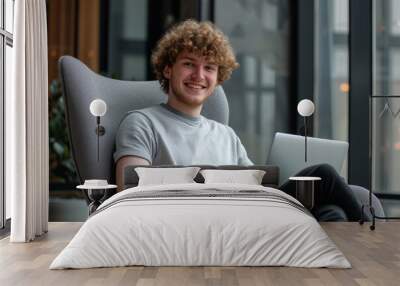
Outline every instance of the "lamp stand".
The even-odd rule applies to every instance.
[[[307,162],[307,118],[308,117],[304,116],[304,128],[305,144],[305,162]]]
[[[97,160],[99,163],[99,141],[99,137],[104,135],[105,133],[105,128],[101,125],[100,124],[100,116],[96,116],[96,120],[97,126],[95,130],[95,132],[97,136]]]

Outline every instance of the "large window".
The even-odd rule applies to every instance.
[[[316,106],[314,132],[316,137],[348,141],[348,113],[349,77],[348,73],[349,69],[348,43],[349,27],[349,0],[335,0],[333,1],[315,0],[315,55],[314,66],[315,70],[314,93],[314,98]]]
[[[229,102],[230,112],[230,120],[229,124],[238,134],[247,150],[250,159],[257,164],[265,164],[268,151],[276,131],[289,131],[289,125],[289,35],[289,1],[279,1],[265,0],[245,1],[217,0],[215,4],[215,22],[229,37],[240,65],[239,69],[234,72],[231,79],[223,84]]]
[[[349,35],[349,0],[333,0],[335,1],[315,0],[315,11],[314,48],[315,52],[314,61],[314,98],[316,109],[314,119],[314,136],[316,137],[348,141],[349,137],[349,43],[348,39]],[[347,178],[347,161],[341,174]]]
[[[373,45],[373,69],[374,73],[373,84],[373,94],[380,97],[372,100],[373,143],[372,156],[372,188],[374,192],[383,194],[400,195],[400,178],[397,171],[400,167],[400,58],[400,1],[396,0],[389,0],[387,1],[374,1],[373,12],[373,19],[374,23],[373,32],[374,36]]]
[[[4,228],[6,219],[11,218],[10,205],[10,194],[5,190],[4,185],[5,176],[4,175],[5,170],[4,157],[4,130],[5,132],[4,112],[5,98],[11,93],[11,78],[12,58],[13,36],[14,5],[14,0],[0,0],[0,75],[0,228]]]
[[[147,61],[146,45],[148,38],[147,28],[148,18],[148,0],[142,0],[132,1],[128,0],[110,1],[109,14],[108,13],[109,21],[108,52],[108,74],[116,78],[127,80],[147,80]]]

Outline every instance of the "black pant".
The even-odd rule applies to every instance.
[[[346,220],[346,217],[351,221],[356,221],[360,219],[361,205],[351,189],[343,179],[336,171],[333,167],[327,164],[321,164],[308,167],[299,172],[296,176],[311,176],[320,177],[321,179],[318,184],[315,195],[314,207],[312,211],[313,215],[319,220],[327,221],[328,220]],[[296,188],[296,183],[293,181],[287,181],[279,188],[292,196],[295,196]],[[326,206],[339,206],[344,212],[346,216],[344,217],[340,214],[340,210],[335,210]]]

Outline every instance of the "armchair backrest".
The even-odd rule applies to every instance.
[[[91,71],[87,66],[77,59],[70,56],[62,56],[59,61],[59,70],[66,106],[66,118],[71,149],[79,179],[81,183],[86,179],[106,179],[110,182],[114,182],[114,168],[113,155],[115,144],[115,137],[121,120],[128,111],[139,109],[166,102],[167,97],[162,91],[158,81],[125,81],[108,78]],[[220,85],[205,103],[202,112],[203,116],[225,124],[228,124],[229,112],[228,103],[223,89]],[[95,132],[96,120],[89,111],[89,104],[98,97],[107,103],[107,113],[101,119],[101,123],[105,128],[105,134],[100,137],[100,158],[97,162],[97,136]]]

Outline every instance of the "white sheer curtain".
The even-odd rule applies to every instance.
[[[47,231],[48,227],[48,81],[46,5],[45,0],[17,0],[15,4],[14,60],[13,81],[13,91],[6,101],[6,187],[11,189],[11,233],[10,242],[26,242],[31,240]]]

